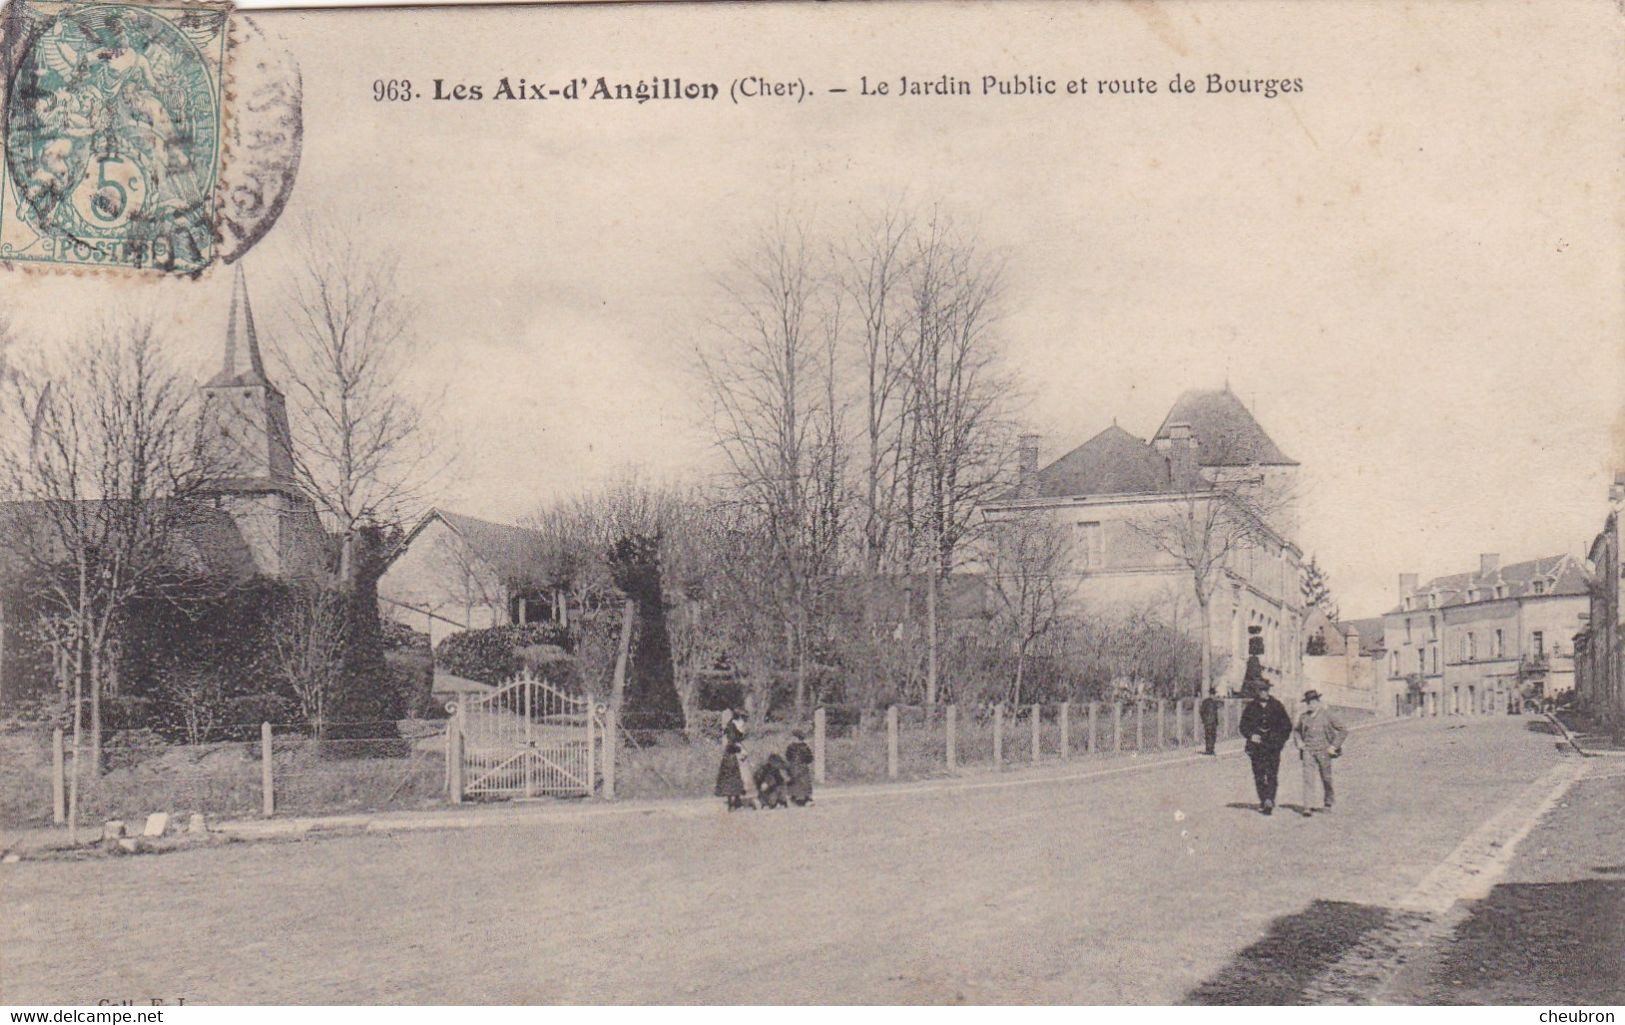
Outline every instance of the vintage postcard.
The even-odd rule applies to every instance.
[[[0,31],[0,1003],[49,1015],[76,1008],[207,1017],[216,1005],[1537,1005],[1564,1022],[1611,1023],[1625,999],[1625,555],[1623,19],[1615,2],[662,2],[241,10],[225,0],[3,0]]]

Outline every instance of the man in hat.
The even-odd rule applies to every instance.
[[[1261,678],[1254,685],[1252,698],[1241,713],[1238,730],[1246,739],[1245,750],[1250,758],[1261,814],[1272,815],[1277,793],[1279,766],[1282,752],[1292,733],[1293,725],[1284,705],[1270,695],[1270,681]]]
[[[1199,708],[1200,720],[1203,728],[1207,755],[1216,755],[1215,747],[1222,705],[1216,694],[1216,688],[1210,687]]]
[[[1303,815],[1309,816],[1315,776],[1318,772],[1323,788],[1322,810],[1329,813],[1332,809],[1334,796],[1332,777],[1332,761],[1341,754],[1341,745],[1349,732],[1323,704],[1319,692],[1311,688],[1303,696],[1305,708],[1294,730],[1294,740],[1299,750],[1303,776]]]

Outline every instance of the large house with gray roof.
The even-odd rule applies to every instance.
[[[1288,492],[1300,466],[1282,451],[1228,386],[1221,389],[1188,391],[1181,395],[1150,439],[1138,437],[1115,424],[1044,466],[1038,464],[1036,438],[1023,439],[1018,487],[982,509],[990,520],[1039,511],[1074,530],[1075,592],[1082,611],[1106,614],[1125,606],[1149,607],[1173,627],[1200,638],[1202,625],[1192,570],[1147,539],[1145,525],[1198,512],[1228,496]],[[1271,506],[1268,522],[1260,522],[1247,544],[1233,547],[1221,562],[1208,613],[1216,685],[1221,693],[1240,690],[1252,636],[1263,640],[1262,668],[1284,697],[1301,694],[1304,611],[1300,589],[1301,553],[1294,541],[1295,509],[1288,503]]]

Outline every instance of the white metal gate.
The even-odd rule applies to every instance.
[[[489,797],[592,796],[595,782],[595,752],[597,727],[592,701],[573,697],[528,674],[486,695],[472,695],[457,705],[456,721],[462,740],[463,794]]]

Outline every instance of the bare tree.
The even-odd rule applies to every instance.
[[[1022,509],[992,523],[981,543],[987,579],[997,603],[996,625],[1001,633],[1010,638],[1015,658],[1015,671],[1009,696],[1014,705],[1022,703],[1026,668],[1032,646],[1058,627],[1073,605],[1078,585],[1074,536],[1068,524],[1056,520],[1047,510]]]
[[[404,375],[421,342],[411,330],[415,312],[397,284],[395,260],[364,244],[353,227],[315,221],[306,223],[297,241],[297,276],[292,283],[287,305],[289,329],[268,341],[291,400],[295,476],[341,540],[340,585],[352,590],[363,567],[358,548],[362,529],[370,525],[400,526],[412,522],[423,509],[428,489],[450,464],[450,456],[427,436],[424,404],[412,396]]]
[[[772,557],[768,567],[772,600],[782,624],[784,664],[793,676],[796,708],[806,706],[809,640],[820,583],[834,571],[839,556],[841,491],[845,478],[842,409],[832,377],[840,307],[823,292],[825,280],[812,259],[803,229],[783,222],[765,236],[755,250],[740,261],[724,286],[725,314],[717,322],[718,337],[699,353],[699,367],[712,397],[716,442],[727,462],[732,490]]]
[[[1001,270],[969,239],[956,232],[942,215],[934,214],[916,235],[911,286],[913,345],[909,357],[910,394],[904,499],[910,554],[927,575],[927,654],[926,703],[935,703],[938,688],[940,583],[958,564],[962,548],[976,530],[978,508],[1008,486],[1007,468],[1013,432],[1010,416],[1012,384],[1002,371],[994,332],[1002,288]]]
[[[149,324],[106,325],[52,369],[18,372],[12,377],[0,471],[11,500],[0,508],[0,543],[37,589],[42,602],[65,626],[51,634],[72,648],[64,663],[72,666],[74,770],[70,790],[71,825],[76,823],[84,720],[87,701],[92,765],[101,766],[102,698],[117,678],[117,639],[131,600],[202,582],[209,572],[204,549],[186,544],[186,534],[209,513],[198,499],[209,491],[193,407],[195,388],[167,367]]]
[[[1219,584],[1231,574],[1239,574],[1239,560],[1254,548],[1282,544],[1271,524],[1287,514],[1297,500],[1291,484],[1271,480],[1257,468],[1241,471],[1224,458],[1222,443],[1210,447],[1215,463],[1228,469],[1204,473],[1195,466],[1193,454],[1188,464],[1174,459],[1173,484],[1177,493],[1142,516],[1127,521],[1131,530],[1152,548],[1172,560],[1182,571],[1187,572],[1197,607],[1201,645],[1201,676],[1193,690],[1199,697],[1213,682],[1212,627],[1211,605]],[[1174,439],[1175,447],[1185,443],[1184,439]]]
[[[270,659],[273,669],[294,695],[299,704],[302,717],[318,741],[324,737],[329,709],[342,680],[344,655],[349,621],[345,600],[341,594],[309,583],[294,590],[278,611],[271,635]]]

